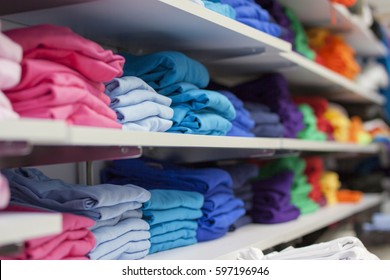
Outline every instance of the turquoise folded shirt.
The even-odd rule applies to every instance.
[[[156,224],[163,223],[176,220],[192,220],[199,219],[203,214],[201,210],[199,210],[183,207],[176,207],[178,208],[174,208],[165,210],[144,210],[143,215],[143,219],[147,221],[150,225],[154,225]]]
[[[203,206],[204,199],[203,195],[197,192],[176,190],[168,190],[154,189],[150,191],[151,195],[151,199],[149,201],[145,202],[143,206],[143,210],[162,210],[176,208],[180,207],[184,207],[192,209],[199,209]]]

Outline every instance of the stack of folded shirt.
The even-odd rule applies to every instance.
[[[287,81],[282,75],[274,73],[263,75],[260,79],[239,85],[234,87],[232,90],[238,97],[245,101],[261,103],[269,107],[271,111],[278,114],[281,122],[284,127],[284,137],[291,138],[296,138],[299,131],[300,131],[304,128],[303,117],[297,107],[293,102],[290,94]]]
[[[327,136],[327,140],[334,140],[333,134],[334,130],[334,129],[331,123],[326,119],[324,115],[328,107],[328,102],[325,98],[313,96],[308,97],[300,96],[294,96],[293,99],[296,104],[308,104],[313,110],[315,114],[317,121],[317,129],[322,132],[324,132]]]
[[[254,223],[259,223],[269,224],[282,223],[296,219],[301,214],[298,208],[291,204],[291,188],[294,177],[294,173],[290,171],[286,171],[272,176],[266,179],[257,179],[252,182],[253,196],[253,206],[250,212]]]
[[[177,190],[171,190],[155,189],[151,191],[151,199],[143,205],[143,219],[149,223],[151,236],[151,247],[149,251],[150,254],[175,248],[190,245],[196,243],[197,221],[202,215],[201,208],[203,204],[203,195],[197,192],[193,192]]]
[[[0,32],[0,121],[6,119],[18,119],[19,115],[15,113],[10,102],[7,98],[2,91],[9,89],[15,86],[20,82],[21,72],[21,68],[20,63],[22,59],[22,50],[21,46],[11,40],[6,36]],[[1,29],[1,21],[0,23],[0,31]]]
[[[348,45],[340,35],[335,35],[330,33],[330,31],[322,28],[310,28],[307,33],[309,40],[309,44],[312,49],[316,52],[316,54],[320,59],[320,63],[326,67],[350,79],[354,79],[358,75],[361,70],[355,58],[355,52],[353,48]]]
[[[224,4],[228,5],[234,9],[234,15],[230,12],[226,13],[224,8],[221,12],[217,9],[210,8],[214,10],[235,19],[240,22],[247,25],[276,37],[281,37],[283,32],[282,28],[278,24],[274,23],[271,17],[268,12],[255,2],[255,0],[209,0],[205,2],[211,2]],[[207,3],[206,3],[206,7],[208,7]]]
[[[260,178],[268,178],[282,172],[286,171],[290,171],[294,173],[293,180],[291,187],[291,203],[295,206],[299,208],[301,214],[305,214],[315,212],[320,207],[308,196],[312,189],[312,186],[308,183],[307,178],[304,174],[305,166],[305,162],[302,158],[296,157],[288,157],[269,162],[267,165],[266,165],[261,168],[260,173]]]
[[[173,101],[169,98],[159,94],[147,84],[139,78],[132,76],[125,76],[127,77],[117,78],[106,84],[106,89],[105,93],[110,97],[111,101],[110,106],[117,114],[118,122],[122,124],[122,129],[130,131],[148,131],[163,132],[169,129],[172,125],[173,110],[169,107]]]
[[[128,54],[123,54],[127,60],[123,71],[126,76],[136,76],[142,79],[159,93],[172,99],[172,107],[174,114],[172,120],[174,125],[167,131],[178,133],[215,135],[225,135],[231,129],[232,125],[230,121],[234,119],[236,115],[234,107],[228,99],[218,92],[202,89],[209,84],[209,75],[207,70],[203,65],[181,53],[165,51],[141,56],[137,56]]]
[[[0,256],[0,259],[38,260],[77,260],[88,259],[88,253],[94,248],[96,241],[94,236],[89,228],[93,226],[96,223],[91,219],[86,217],[63,213],[62,216],[62,231],[57,234],[31,239],[24,242],[24,248],[22,252],[16,255]],[[4,211],[11,212],[19,212],[34,213],[41,212],[46,213],[46,211],[41,209],[15,205],[11,205]]]
[[[369,132],[365,130],[362,120],[359,116],[352,116],[350,120],[349,141],[354,143],[361,144],[368,144],[372,142],[373,138]]]
[[[149,225],[140,219],[143,213],[139,211],[143,203],[150,199],[150,193],[143,188],[129,184],[122,186],[107,184],[88,186],[73,184],[68,184],[60,180],[49,178],[37,169],[28,168],[2,170],[10,183],[11,191],[11,202],[26,206],[35,206],[60,212],[66,212],[88,217],[96,221],[92,231],[96,239],[96,245],[88,256],[92,259],[128,259],[141,258],[147,254],[150,246],[150,240]]]
[[[148,189],[168,189],[199,192],[204,195],[204,203],[202,207],[203,216],[198,220],[197,239],[199,241],[214,239],[220,237],[226,233],[231,225],[240,217],[245,213],[243,202],[233,197],[232,183],[232,179],[227,172],[219,168],[206,168],[196,169],[181,167],[165,162],[160,162],[149,159],[134,159],[126,160],[114,161],[110,167],[105,168],[102,172],[102,181],[118,184],[132,183]]]
[[[291,23],[291,27],[293,31],[294,37],[293,46],[294,50],[306,57],[312,60],[315,60],[316,55],[314,51],[309,47],[309,43],[307,35],[305,30],[295,13],[290,9],[289,8],[285,8],[284,10],[286,15],[289,19]]]
[[[294,32],[292,29],[292,23],[291,21],[284,11],[284,10],[279,1],[275,0],[255,0],[262,8],[266,9],[275,21],[283,28],[283,32],[281,38],[287,41],[292,44],[294,43]]]
[[[350,130],[351,122],[348,116],[346,111],[338,105],[331,104],[333,105],[329,105],[324,114],[324,118],[330,122],[333,128],[333,136],[336,141],[341,142],[349,142],[350,140]]]
[[[236,112],[236,117],[232,121],[232,126],[231,130],[227,134],[227,136],[231,136],[252,137],[256,137],[252,131],[255,126],[255,123],[251,116],[250,112],[245,107],[243,102],[235,95],[232,92],[224,90],[219,90],[219,92],[228,98],[233,105]]]
[[[114,55],[111,51],[105,50],[97,44],[74,33],[68,28],[46,25],[39,25],[31,27],[11,30],[6,32],[9,37],[21,45],[23,49],[22,74],[21,83],[5,92],[15,109],[22,117],[60,119],[66,120],[69,124],[118,128],[122,127],[116,120],[115,112],[108,107],[110,100],[104,93],[104,83],[109,81],[121,75],[124,62],[123,56]]]
[[[305,127],[303,130],[298,133],[298,138],[302,139],[320,141],[325,141],[327,138],[326,134],[317,130],[317,119],[314,113],[312,108],[309,105],[305,104],[300,104],[298,107],[302,114]]]
[[[10,191],[8,181],[0,172],[0,209],[7,207],[8,204],[10,199]]]
[[[321,175],[320,182],[321,186],[321,190],[325,196],[327,205],[332,205],[337,203],[338,202],[337,197],[337,190],[340,188],[341,184],[339,180],[339,177],[337,173],[330,171],[326,171]]]
[[[246,249],[238,254],[238,259],[245,260],[379,260],[379,258],[367,250],[367,249],[358,238],[351,236],[343,237],[333,240],[299,248],[289,247],[279,252],[275,251],[265,255],[260,249],[254,248]]]
[[[325,199],[321,190],[320,179],[323,172],[324,171],[323,162],[321,158],[312,156],[313,157],[306,157],[305,160],[306,167],[305,168],[304,173],[307,177],[307,181],[311,184],[312,188],[311,192],[309,193],[309,197],[315,202],[319,205],[324,206],[326,203]]]
[[[346,189],[340,189],[342,190],[338,190],[336,196],[337,194],[337,201],[341,203],[343,202],[350,203],[357,203],[361,201],[363,197],[363,192]]]
[[[245,106],[250,112],[251,118],[255,121],[255,126],[252,130],[256,137],[283,137],[284,133],[284,127],[280,120],[280,117],[276,113],[272,113],[270,109],[265,105],[259,103],[251,102],[245,102]]]

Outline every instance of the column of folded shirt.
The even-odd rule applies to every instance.
[[[334,136],[333,135],[334,129],[330,121],[326,119],[324,115],[326,111],[328,108],[328,102],[325,98],[313,96],[308,97],[302,96],[294,96],[293,99],[296,104],[306,104],[310,106],[313,110],[317,120],[317,129],[322,132],[326,134],[327,138],[327,140],[334,140]]]
[[[0,31],[0,121],[7,119],[18,119],[19,115],[14,111],[12,106],[8,98],[4,95],[3,91],[11,88],[15,86],[20,82],[21,74],[21,67],[20,63],[22,60],[22,55],[23,55],[21,46],[9,38]],[[0,23],[0,29],[1,31],[1,21]]]
[[[163,132],[172,127],[173,109],[169,107],[173,101],[169,98],[159,94],[151,87],[141,79],[134,76],[126,76],[121,78],[117,78],[107,83],[105,93],[111,98],[110,106],[116,113],[118,122],[122,124],[122,129],[130,131],[148,131]]]
[[[149,191],[137,186],[128,184],[122,186],[107,184],[88,186],[73,184],[68,184],[60,180],[49,178],[37,169],[29,168],[20,168],[3,170],[4,174],[10,182],[12,203],[24,206],[32,206],[54,211],[74,214],[88,217],[95,221],[95,225],[90,228],[96,240],[96,245],[88,254],[88,258],[93,259],[138,259],[147,255],[150,247],[150,239],[149,225],[142,218],[141,204],[151,199]]]
[[[35,260],[84,260],[88,259],[87,254],[96,246],[96,240],[90,229],[95,223],[95,221],[87,217],[80,216],[67,213],[62,213],[62,231],[57,234],[36,238],[30,239],[23,242],[23,250],[22,252],[0,257],[0,259]],[[46,209],[27,206],[11,205],[2,211],[13,213],[17,212],[36,213],[49,213]]]
[[[327,205],[332,205],[337,203],[338,202],[337,197],[337,190],[340,188],[341,184],[339,180],[339,177],[337,173],[332,171],[326,171],[322,173],[320,180],[321,190],[325,196]]]
[[[260,5],[253,0],[210,0],[206,1],[202,1],[205,3],[205,7],[219,13],[234,19],[242,23],[269,34],[276,37],[281,37],[285,32],[283,28],[274,21],[270,15],[267,10],[263,9]]]
[[[233,105],[236,112],[236,117],[232,121],[232,128],[228,131],[227,136],[253,137],[255,137],[253,130],[255,126],[255,122],[252,117],[250,113],[244,105],[244,103],[235,95],[231,92],[226,90],[217,90],[222,94],[229,99],[229,100]]]
[[[198,225],[197,220],[202,217],[202,213],[201,209],[204,199],[203,195],[197,192],[176,190],[170,190],[154,189],[149,191],[151,192],[151,199],[143,205],[143,219],[149,223],[151,236],[151,246],[149,254],[189,245],[193,244],[197,242],[197,237],[196,239]]]
[[[273,175],[267,178],[253,180],[251,184],[253,192],[253,206],[250,212],[254,223],[270,224],[281,223],[293,220],[299,217],[300,213],[299,209],[291,203],[291,189],[294,177],[294,173],[291,171],[286,171]]]
[[[309,105],[305,104],[299,104],[298,107],[303,116],[304,127],[305,128],[298,133],[298,138],[307,140],[320,141],[325,141],[327,138],[326,134],[322,132],[317,129],[317,119],[314,113],[312,108]]]
[[[325,206],[326,202],[326,201],[321,189],[320,180],[321,177],[323,172],[324,172],[323,161],[320,157],[316,157],[312,156],[314,157],[308,157],[304,158],[306,166],[304,172],[304,173],[307,177],[307,181],[311,184],[312,188],[311,192],[309,193],[309,197],[320,206]]]
[[[161,162],[149,159],[136,159],[132,160],[126,160],[114,161],[111,166],[105,168],[102,172],[102,181],[117,184],[121,184],[132,183],[148,189],[169,189],[200,192],[204,197],[204,202],[202,208],[202,216],[198,221],[197,240],[202,241],[214,239],[223,236],[234,222],[245,213],[244,206],[242,201],[234,197],[232,187],[232,180],[229,174],[224,170],[217,168],[201,168],[197,169],[178,166],[165,162]]]
[[[192,59],[181,53],[172,51],[161,52],[138,56],[127,54],[123,54],[126,60],[124,71],[124,76],[137,76],[143,80],[159,93],[172,99],[171,107],[174,112],[172,119],[174,125],[167,131],[177,133],[215,135],[225,135],[231,129],[232,125],[230,121],[234,119],[236,115],[234,108],[230,101],[224,96],[217,92],[204,89],[209,84],[209,75],[207,69],[200,63]]]
[[[357,238],[352,236],[348,236],[325,242],[311,245],[299,248],[289,247],[279,252],[275,251],[265,255],[260,249],[254,248],[245,249],[237,254],[237,259],[242,260],[380,260],[377,256],[368,251],[362,242]]]
[[[253,206],[253,194],[252,187],[249,180],[258,176],[259,169],[257,165],[248,163],[238,163],[238,164],[222,166],[222,168],[228,172],[232,178],[233,182],[233,188],[234,196],[238,198],[244,202],[245,215],[236,220],[234,224],[232,224],[229,230],[233,231],[245,225],[253,222],[250,212]]]
[[[264,104],[274,113],[278,115],[282,124],[284,127],[284,131],[283,136],[289,138],[296,138],[298,133],[304,128],[303,117],[297,106],[293,102],[289,90],[287,81],[282,75],[274,73],[263,75],[260,79],[235,86],[231,90],[241,99],[245,102],[247,101]]]
[[[21,83],[5,91],[15,110],[23,117],[57,119],[66,120],[69,124],[115,128],[120,128],[120,124],[116,122],[115,112],[108,107],[110,100],[104,93],[104,83],[121,75],[124,62],[123,57],[113,54],[112,51],[104,50],[101,46],[74,33],[68,28],[49,25],[40,25],[31,27],[10,30],[4,33],[10,38],[21,45],[23,49],[22,72]]]
[[[308,183],[307,178],[304,174],[305,166],[305,162],[302,158],[298,157],[287,157],[272,161],[262,167],[260,171],[260,178],[267,178],[276,174],[286,171],[290,171],[294,173],[293,177],[293,181],[291,187],[291,203],[300,209],[301,214],[306,214],[311,213],[316,211],[320,207],[308,196],[312,189],[312,186]]]

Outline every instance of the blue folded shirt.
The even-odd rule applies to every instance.
[[[178,82],[189,82],[201,88],[203,88],[207,86],[209,82],[209,74],[206,68],[200,63],[179,52],[171,51],[164,51],[155,53],[137,56],[126,53],[119,53],[125,58],[126,62],[124,66],[124,76],[136,76],[142,79],[157,91],[162,88],[170,86]]]
[[[223,188],[231,192],[232,190],[232,179],[228,172],[219,168],[190,168],[178,166],[167,162],[162,162],[155,160],[144,158],[138,159],[130,159],[113,161],[111,166],[104,169],[101,174],[102,182],[109,182],[117,184],[121,184],[132,183],[148,189],[175,189],[189,191],[195,191],[204,194],[212,192],[216,188]]]
[[[201,209],[195,209],[183,207],[174,208],[163,210],[143,210],[143,219],[147,221],[151,225],[173,221],[178,220],[194,220],[199,219],[203,215]]]
[[[227,4],[217,3],[210,1],[203,0],[205,7],[208,9],[223,15],[230,18],[235,19],[236,17],[236,13],[234,9],[234,8]]]
[[[144,102],[134,105],[126,107],[118,107],[114,109],[117,115],[118,121],[123,124],[124,123],[142,120],[149,117],[156,116],[163,119],[172,120],[174,113],[173,109],[168,106],[162,105],[154,102],[148,101],[144,101]]]
[[[184,207],[194,209],[199,209],[202,207],[204,199],[203,195],[197,192],[186,191],[178,190],[155,189],[150,191],[151,195],[151,199],[144,203],[143,210],[162,210],[180,207]]]
[[[19,168],[15,169],[5,169],[1,171],[7,178],[10,184],[12,197],[11,200],[19,204],[32,205],[60,212],[66,212],[86,216],[96,220],[103,220],[110,219],[131,210],[141,208],[142,204],[150,199],[150,192],[140,187],[129,184],[122,186],[107,184],[89,186],[73,184],[69,184],[57,179],[52,179],[46,176],[38,169],[30,168]]]
[[[180,221],[174,221],[152,225],[150,229],[151,236],[160,235],[169,232],[171,232],[182,229],[191,230],[196,230],[198,226],[198,224],[196,220],[184,220]]]
[[[194,237],[189,237],[191,238],[181,238],[174,240],[161,243],[153,243],[150,249],[150,254],[155,253],[160,251],[164,251],[169,250],[175,248],[191,245],[196,243],[197,241],[198,240]]]
[[[171,120],[164,119],[156,116],[152,116],[138,121],[127,122],[122,124],[122,130],[127,131],[140,131],[159,132],[164,132],[168,130],[172,127],[173,123]]]

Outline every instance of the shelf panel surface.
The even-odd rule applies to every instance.
[[[382,56],[386,54],[386,49],[382,43],[378,40],[368,26],[358,17],[354,15],[343,5],[335,3],[331,4],[329,0],[319,0],[315,1],[309,0],[297,0],[293,1],[285,0],[281,0],[282,4],[292,9],[304,25],[310,27],[322,27],[327,28],[335,32],[341,32],[347,41],[355,50],[357,55],[366,56]]]
[[[356,103],[367,103],[384,104],[385,98],[377,92],[371,92],[360,88],[356,83],[337,73],[295,52],[282,52],[278,54],[257,55],[234,58],[225,59],[213,62],[208,65],[211,72],[222,81],[226,80],[232,84],[237,84],[246,80],[254,79],[262,73],[267,72],[272,69],[284,75],[294,89],[300,90],[305,92],[310,91],[314,94],[323,96],[331,100],[338,101],[344,101]]]
[[[62,215],[59,213],[33,213],[11,212],[0,212],[0,246],[24,241],[30,239],[47,236],[53,234],[59,234],[62,230]]]
[[[288,242],[322,228],[335,222],[342,220],[355,214],[380,204],[381,202],[381,195],[373,194],[366,194],[362,202],[355,204],[343,203],[320,209],[316,213],[300,216],[297,220],[279,224],[269,225],[251,224],[243,227],[218,239],[158,253],[147,256],[146,260],[171,259],[196,259],[200,260],[213,259],[236,259],[239,250],[251,247],[255,247],[264,250],[285,242]]]
[[[257,53],[287,51],[291,50],[291,44],[262,32],[189,1],[175,0],[103,0],[84,3],[3,16],[7,20],[27,25],[33,25],[47,23],[70,27],[77,33],[107,45],[139,52],[148,52],[162,50],[177,50],[182,51],[202,61],[211,60],[235,56],[243,56]]]

